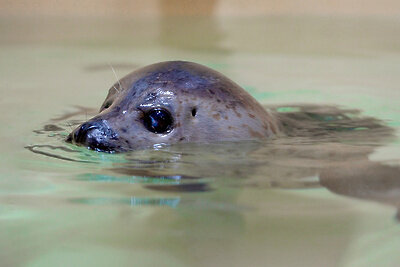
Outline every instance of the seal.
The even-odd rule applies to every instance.
[[[127,75],[112,86],[98,114],[94,117],[80,125],[68,136],[67,141],[98,151],[107,152],[120,152],[151,147],[161,144],[190,143],[265,139],[275,136],[279,132],[277,120],[273,114],[264,108],[249,94],[237,84],[222,74],[205,66],[195,63],[183,61],[169,61],[154,64],[141,68]]]

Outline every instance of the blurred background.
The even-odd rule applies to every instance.
[[[218,16],[235,15],[265,15],[288,14],[347,15],[399,15],[400,2],[395,0],[328,0],[324,1],[312,0],[272,0],[268,1],[258,0],[249,0],[245,1],[241,0],[181,0],[136,0],[132,1],[126,0],[104,0],[100,1],[90,0],[75,1],[41,0],[34,1],[24,0],[15,1],[9,0],[0,0],[0,15],[33,15],[80,16],[137,16],[186,15],[214,15]]]

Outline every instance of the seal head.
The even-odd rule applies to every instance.
[[[154,64],[137,70],[127,75],[111,87],[98,115],[76,128],[66,140],[98,151],[113,152],[118,152],[144,148],[160,144],[171,144],[183,142],[199,142],[232,141],[268,138],[277,134],[278,128],[274,116],[266,110],[250,95],[238,85],[220,73],[196,63],[180,61],[171,61]]]

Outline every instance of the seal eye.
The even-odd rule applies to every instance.
[[[197,113],[197,109],[195,107],[193,108],[192,109],[191,113],[193,117],[195,117]]]
[[[172,128],[173,121],[172,116],[167,110],[163,109],[153,109],[145,113],[143,120],[144,125],[149,131],[160,134],[163,133],[169,132]]]

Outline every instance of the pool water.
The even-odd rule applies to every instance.
[[[159,20],[140,18],[129,20],[121,18],[108,19],[0,18],[0,71],[2,139],[0,190],[0,265],[5,266],[244,266],[397,266],[400,259],[400,214],[400,144],[398,136],[400,125],[400,18],[298,17],[278,16],[253,18],[174,18]],[[337,109],[363,110],[361,116],[377,118],[389,127],[375,130],[335,130],[322,135],[289,136],[264,142],[247,142],[169,146],[123,154],[99,153],[68,144],[63,141],[76,124],[90,118],[100,106],[115,78],[111,65],[119,78],[138,67],[160,61],[177,59],[195,61],[220,71],[241,85],[262,103],[286,115],[294,108],[327,107],[331,111]]]

